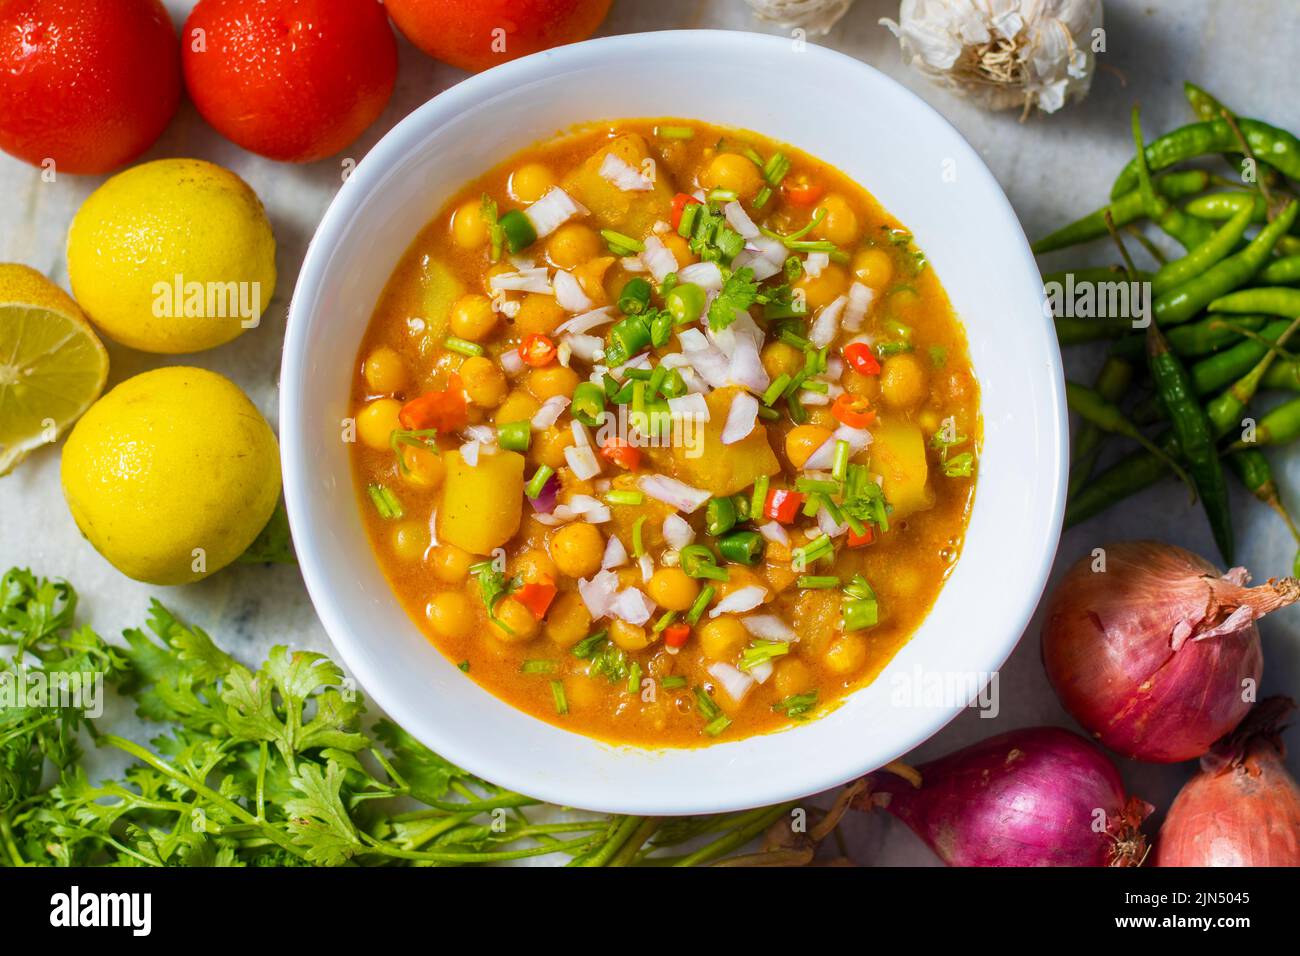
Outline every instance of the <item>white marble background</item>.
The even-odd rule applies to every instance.
[[[1090,98],[1051,117],[990,114],[933,87],[903,64],[895,40],[876,20],[898,14],[896,0],[859,0],[823,43],[868,62],[913,89],[940,110],[977,148],[1007,192],[1029,236],[1040,235],[1101,204],[1119,167],[1132,154],[1126,112],[1133,101],[1141,101],[1148,136],[1189,121],[1180,82],[1192,78],[1241,112],[1300,131],[1300,7],[1292,0],[1106,0],[1107,49]],[[106,636],[143,622],[149,598],[155,595],[248,662],[258,662],[274,642],[333,652],[294,567],[235,567],[185,588],[160,588],[129,581],[109,566],[80,536],[60,494],[57,448],[39,452],[0,484],[0,568],[16,564],[72,581],[81,592],[83,616]],[[230,167],[252,185],[269,210],[278,244],[279,285],[260,328],[217,350],[173,360],[145,355],[107,343],[112,359],[110,386],[144,370],[175,360],[211,368],[236,380],[276,425],[276,386],[287,303],[309,238],[340,182],[340,157],[303,167],[277,164],[245,152],[213,133],[186,100],[172,125],[144,159],[195,155]],[[0,153],[0,261],[27,262],[67,288],[64,236],[74,212],[103,178],[66,176],[45,184],[33,168]],[[1041,670],[1037,620],[1001,674],[1001,713],[991,721],[967,712],[912,755],[918,762],[1014,727],[1046,723],[1074,726],[1055,700]],[[1053,579],[1081,554],[1108,540],[1150,535],[1212,556],[1213,546],[1199,508],[1188,508],[1185,496],[1166,484],[1065,535]],[[617,0],[601,34],[709,27],[780,32],[751,18],[743,0]],[[464,74],[428,59],[399,37],[400,69],[396,93],[382,117],[346,153],[357,160],[395,123],[424,101],[461,79]],[[1240,559],[1258,578],[1289,573],[1294,548],[1281,522],[1241,492],[1235,499]],[[854,819],[848,828],[854,858],[873,865],[932,865],[935,859],[903,827],[885,819]],[[1282,612],[1262,625],[1267,663],[1263,692],[1300,695],[1300,611]],[[1130,788],[1163,809],[1192,771],[1190,765],[1162,767],[1119,761]],[[1293,450],[1273,458],[1284,495],[1300,508],[1300,457]],[[1066,360],[1071,376],[1089,382],[1100,360],[1096,353],[1071,352]],[[192,2],[164,0],[179,27]],[[1300,732],[1292,730],[1291,768],[1300,773]],[[1077,253],[1043,263],[1052,268],[1088,261]]]

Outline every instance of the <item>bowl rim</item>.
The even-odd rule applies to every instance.
[[[762,47],[789,49],[789,37],[744,31],[699,29],[645,32],[598,38],[521,57],[460,81],[420,105],[388,130],[353,169],[344,188],[332,198],[308,245],[289,306],[282,357],[279,408],[285,501],[303,579],[312,604],[330,640],[363,689],[396,722],[431,749],[471,773],[550,803],[614,813],[677,815],[724,812],[780,803],[829,790],[886,763],[869,756],[800,762],[799,771],[751,781],[740,799],[730,790],[720,798],[707,786],[694,793],[627,793],[610,786],[589,799],[578,799],[555,777],[528,777],[527,771],[492,757],[485,747],[462,746],[454,727],[439,727],[423,720],[415,703],[385,691],[385,679],[355,645],[365,639],[340,604],[312,546],[319,538],[307,515],[309,457],[304,446],[299,398],[307,371],[302,360],[312,322],[322,309],[318,293],[333,246],[374,194],[390,184],[384,172],[405,155],[427,127],[436,127],[448,117],[525,86],[523,81],[541,72],[562,71],[598,51],[610,54],[646,55],[648,45],[705,44],[715,54],[720,45],[743,46],[748,55],[762,54]],[[1035,612],[1051,572],[1062,529],[1068,471],[1068,415],[1065,402],[1063,360],[1053,335],[1046,340],[1047,392],[1053,407],[1043,410],[1042,423],[1051,427],[1043,443],[1053,454],[1041,459],[1035,479],[1046,487],[1051,507],[1036,540],[1023,545],[1026,565],[1037,565],[1033,577],[1019,581],[1020,596],[987,674],[996,674],[1018,645]],[[904,85],[859,59],[809,42],[802,54],[837,61],[836,67],[862,71],[889,86],[908,108],[948,131],[963,162],[972,164],[1002,219],[998,229],[1020,237],[1018,256],[1037,276],[1037,264],[1011,202],[977,151],[941,113]],[[929,740],[970,705],[966,703],[929,708],[930,718],[917,720],[896,759]],[[628,748],[657,754],[665,751],[597,740],[612,751]],[[720,754],[722,744],[697,749]],[[588,742],[596,739],[569,730],[565,732]],[[775,735],[755,735],[744,740],[757,742]]]

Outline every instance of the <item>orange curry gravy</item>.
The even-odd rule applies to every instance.
[[[377,559],[409,614],[467,677],[530,715],[593,737],[648,746],[696,746],[766,732],[817,716],[880,671],[921,623],[958,557],[972,502],[980,437],[978,394],[965,339],[937,277],[905,230],[861,187],[804,152],[751,133],[678,119],[621,121],[586,127],[532,146],[466,186],[418,236],[390,278],[359,349],[352,394],[358,499]],[[616,417],[612,433],[572,425],[602,406]],[[689,412],[698,431],[676,433],[662,423]]]

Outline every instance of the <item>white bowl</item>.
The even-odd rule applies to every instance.
[[[290,309],[281,380],[281,436],[287,505],[302,572],[320,619],[362,688],[398,723],[444,757],[490,781],[553,803],[610,812],[656,814],[719,812],[775,803],[825,790],[897,758],[930,737],[958,713],[962,703],[899,705],[898,682],[919,675],[989,675],[1007,659],[1032,614],[1051,566],[1063,510],[1067,452],[1061,361],[1034,260],[1009,202],[977,154],[939,114],[900,85],[857,60],[811,45],[800,48],[783,38],[735,32],[685,31],[622,36],[572,45],[511,62],[460,83],[419,108],[388,133],[359,164],[326,213],[309,247]],[[352,363],[381,289],[414,236],[463,184],[528,145],[582,121],[660,116],[693,118],[758,132],[830,162],[866,188],[917,237],[965,326],[982,395],[984,441],[974,508],[962,556],[928,618],[881,675],[826,716],[786,731],[686,750],[652,750],[606,744],[529,717],[482,689],[433,648],[400,606],[373,558],[359,515],[341,422],[348,414]]]

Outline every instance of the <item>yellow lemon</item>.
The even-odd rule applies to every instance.
[[[0,263],[0,475],[6,474],[33,449],[52,442],[94,402],[104,388],[109,366],[107,353],[75,301],[38,272],[24,265]]]
[[[256,325],[273,295],[276,279],[274,238],[263,207],[252,189],[235,174],[208,162],[191,159],[163,159],[133,167],[109,179],[85,200],[73,221],[68,234],[68,268],[73,293],[95,326],[122,344],[148,352],[173,354],[194,352],[224,344]]]
[[[280,491],[279,451],[276,439],[265,419],[239,388],[221,375],[199,368],[169,367],[140,374],[118,385],[89,409],[69,435],[62,457],[62,486],[73,516],[88,541],[117,569],[135,579],[164,586],[198,581],[235,560],[253,541],[273,513]]]

